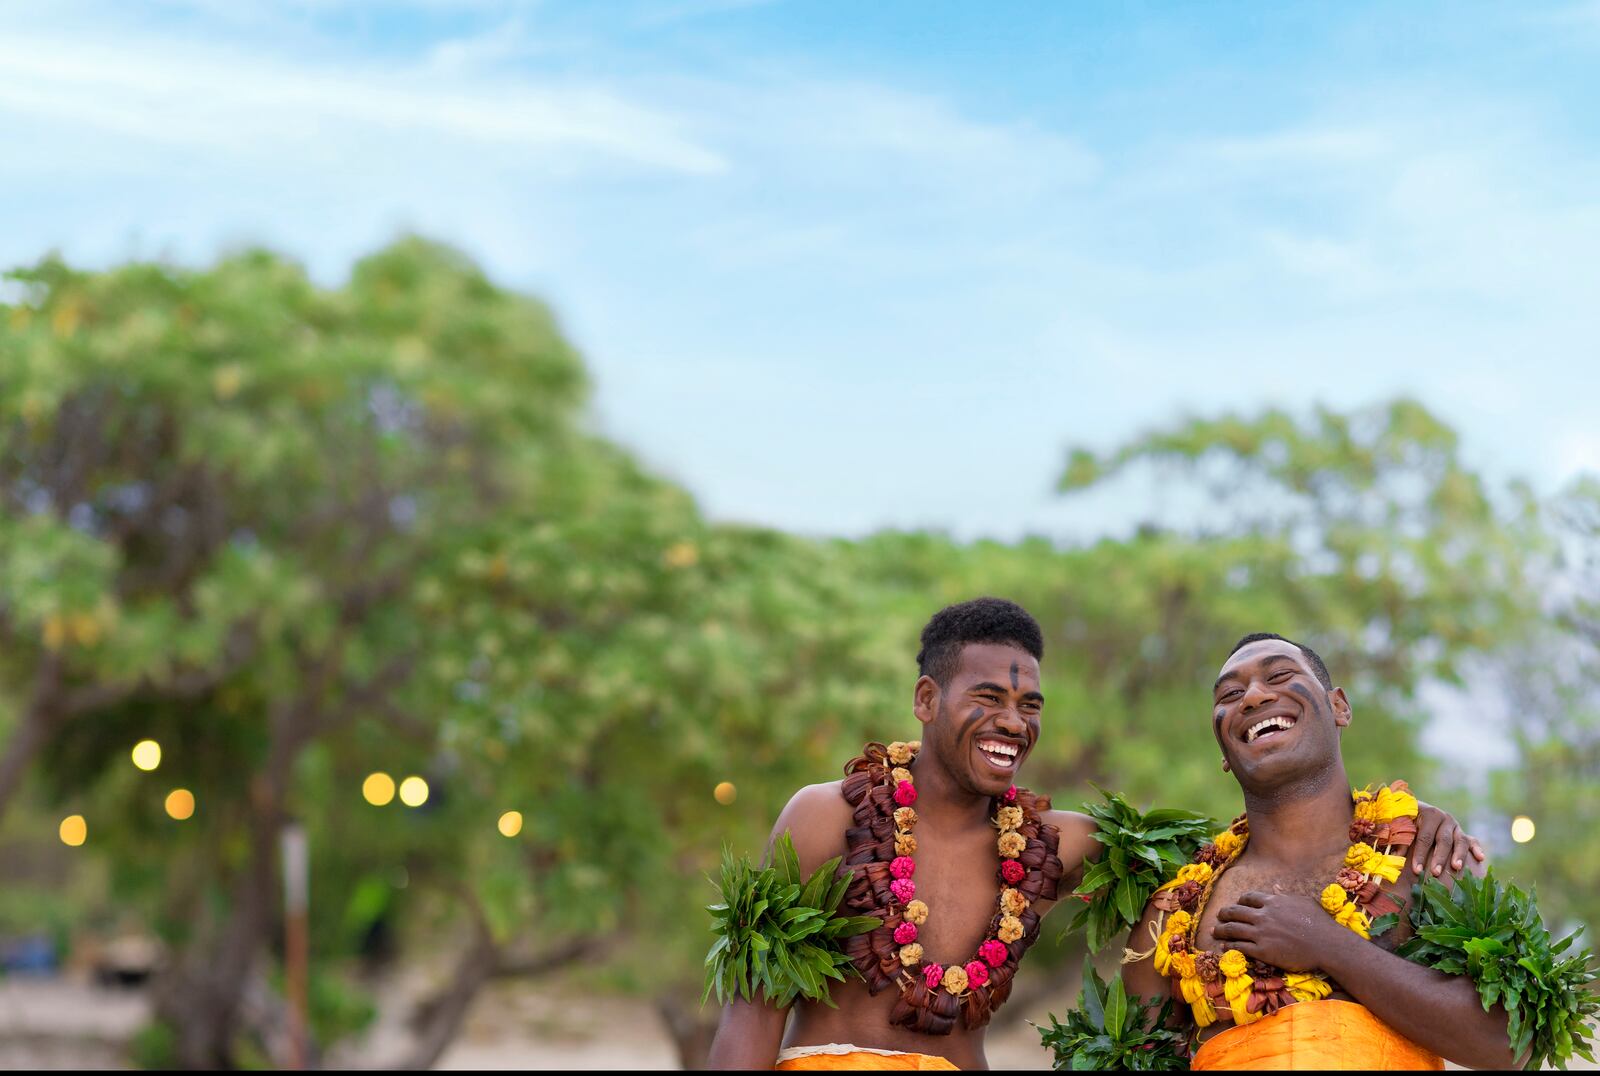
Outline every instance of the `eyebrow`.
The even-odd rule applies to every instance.
[[[1001,695],[1008,693],[1009,689],[992,682],[981,682],[971,686],[967,689],[968,693],[990,692]],[[1023,700],[1034,700],[1044,702],[1044,696],[1039,691],[1031,691],[1023,694]]]
[[[1260,663],[1263,668],[1269,668],[1276,664],[1287,663],[1294,664],[1294,660],[1290,655],[1274,654],[1266,657]],[[1239,677],[1238,670],[1226,671],[1213,683],[1213,692],[1227,680]]]

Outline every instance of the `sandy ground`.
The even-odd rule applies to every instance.
[[[557,997],[524,984],[498,984],[478,999],[462,1033],[437,1065],[445,1070],[676,1069],[677,1061],[671,1039],[651,1006],[630,999],[594,998],[576,1016]],[[31,1069],[126,1069],[125,1044],[148,1017],[148,1002],[141,992],[103,989],[70,979],[0,979],[0,1071]],[[327,1068],[384,1068],[393,1063],[407,1044],[401,1019],[404,997],[421,984],[393,983],[382,1017],[363,1041],[328,1057]],[[1037,1032],[1026,1023],[1016,1023],[990,1033],[988,1054],[992,1067],[1004,1069],[1048,1069],[1050,1056],[1039,1046]],[[1574,1069],[1595,1068],[1578,1060]]]

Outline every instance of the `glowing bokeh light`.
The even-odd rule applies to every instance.
[[[399,785],[399,797],[402,803],[410,807],[417,807],[425,803],[429,795],[429,787],[426,781],[420,776],[413,775],[405,778]]]
[[[511,838],[517,836],[521,831],[523,824],[523,815],[518,811],[513,810],[503,813],[498,820],[498,830],[504,837]]]
[[[137,743],[133,748],[131,753],[132,761],[137,768],[146,772],[155,770],[160,764],[162,753],[160,746],[155,740],[146,739]]]
[[[395,795],[395,781],[386,773],[380,771],[371,773],[363,782],[362,791],[363,796],[368,803],[377,806],[383,806],[392,801]]]
[[[188,789],[178,788],[169,793],[165,801],[165,809],[167,814],[175,820],[188,820],[195,812],[195,797]]]
[[[1527,843],[1534,838],[1536,831],[1535,823],[1529,816],[1519,815],[1511,822],[1511,838],[1517,843]]]
[[[723,781],[716,785],[713,792],[716,802],[725,806],[730,805],[735,801],[737,793],[735,785],[731,782]]]
[[[85,818],[81,815],[75,814],[67,817],[60,823],[59,834],[61,841],[68,846],[75,847],[84,845],[87,835],[87,827]]]

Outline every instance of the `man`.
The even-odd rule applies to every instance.
[[[1392,951],[1410,935],[1403,905],[1423,867],[1420,854],[1388,859],[1407,844],[1415,804],[1402,784],[1353,799],[1339,745],[1352,719],[1351,706],[1315,651],[1273,633],[1246,635],[1234,648],[1215,682],[1212,721],[1224,768],[1233,774],[1243,793],[1245,816],[1202,853],[1178,886],[1155,895],[1134,933],[1135,945],[1156,937],[1154,953],[1134,954],[1125,974],[1129,992],[1151,997],[1169,989],[1187,1024],[1200,1026],[1192,1067],[1442,1068],[1441,1057],[1469,1067],[1512,1068],[1505,1010],[1497,1005],[1485,1012],[1474,982],[1403,960]],[[1384,912],[1398,912],[1398,924],[1370,940],[1365,930]],[[1481,876],[1481,854],[1470,867]]]
[[[1043,637],[1035,620],[1016,603],[981,597],[940,610],[923,629],[912,711],[922,730],[920,744],[874,745],[847,766],[847,779],[805,787],[792,798],[774,825],[773,838],[790,833],[804,874],[838,855],[855,874],[844,913],[879,915],[885,926],[850,942],[849,951],[865,978],[832,986],[833,1007],[801,1000],[788,1011],[763,1002],[732,1001],[725,1006],[708,1062],[713,1068],[987,1067],[982,1043],[988,1016],[1004,1001],[1022,952],[1038,937],[1039,921],[1081,879],[1084,861],[1098,850],[1092,818],[1049,808],[1048,801],[1017,788],[1021,769],[1040,735],[1044,698],[1039,687]],[[1465,855],[1468,844],[1448,816],[1437,815],[1422,826],[1431,840],[1437,828],[1436,858]]]

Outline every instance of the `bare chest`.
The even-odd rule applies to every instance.
[[[1219,952],[1227,947],[1215,939],[1215,930],[1221,910],[1235,904],[1241,896],[1252,891],[1303,896],[1316,900],[1327,885],[1334,881],[1343,863],[1342,855],[1330,856],[1327,862],[1309,870],[1286,871],[1269,864],[1250,861],[1248,853],[1218,878],[1201,916],[1196,938],[1201,949]]]
[[[918,940],[924,947],[926,961],[949,965],[970,962],[987,935],[996,913],[1000,887],[997,878],[999,859],[993,831],[943,836],[921,826],[917,832],[916,874],[917,896],[929,906],[928,921],[920,928]]]

